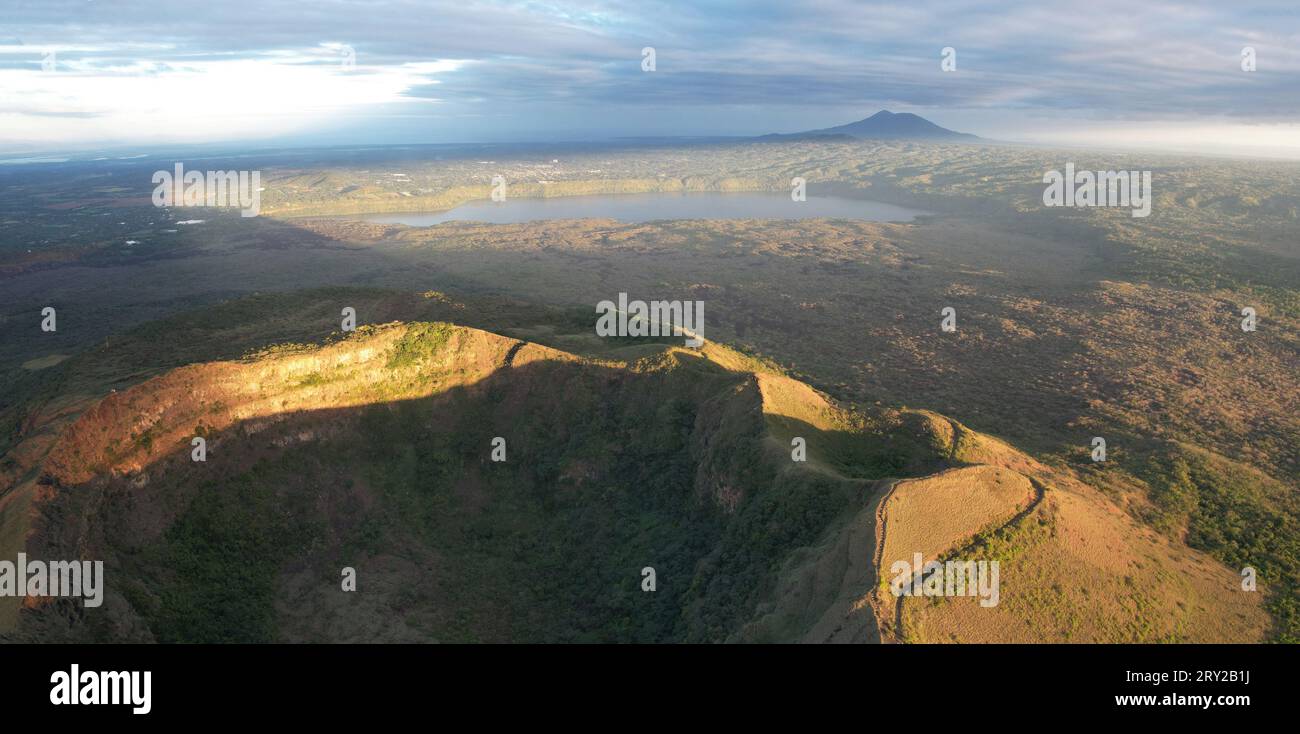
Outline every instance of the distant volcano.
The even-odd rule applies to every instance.
[[[834,127],[797,133],[765,135],[761,139],[793,139],[819,137],[843,137],[877,139],[907,139],[975,142],[981,140],[977,136],[945,129],[913,113],[895,113],[884,110],[860,121]]]

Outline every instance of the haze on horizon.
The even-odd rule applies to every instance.
[[[1002,141],[1300,158],[1300,15],[1286,1],[1151,3],[1140,7],[1118,0],[1099,0],[1084,8],[1062,2],[947,3],[905,7],[832,0],[815,4],[632,1],[419,3],[408,0],[309,2],[298,0],[196,5],[61,0],[8,8],[0,40],[0,155],[128,146],[197,144],[278,145],[572,141],[644,136],[754,135],[822,128],[851,122],[882,109],[917,113],[944,127]],[[943,48],[955,48],[956,70],[941,70]],[[1255,50],[1256,70],[1242,71],[1242,49]],[[642,70],[645,47],[655,48],[655,70]]]

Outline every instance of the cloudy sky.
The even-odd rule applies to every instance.
[[[165,2],[124,0],[0,0],[0,153],[197,143],[250,145],[578,140],[650,135],[749,135],[824,127],[859,119],[883,108],[916,112],[944,126],[1001,140],[1122,147],[1155,147],[1300,158],[1300,9],[1295,0],[1136,1],[1132,0],[883,3],[818,0],[733,2],[632,0],[545,2],[370,0],[246,0]],[[955,48],[956,70],[941,70],[942,48]],[[1244,47],[1254,48],[1255,71],[1242,71]],[[655,71],[642,71],[645,47],[655,49]]]

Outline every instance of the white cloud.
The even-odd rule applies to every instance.
[[[323,48],[303,51],[279,51],[256,57],[159,63],[143,59],[127,61],[59,57],[54,71],[42,71],[38,66],[0,69],[0,98],[16,101],[0,112],[0,144],[62,144],[70,140],[93,141],[97,144],[156,142],[189,143],[265,138],[311,129],[329,121],[331,117],[381,105],[426,104],[435,100],[404,96],[413,87],[437,83],[436,76],[460,69],[464,62],[452,60],[427,61],[372,67],[359,63],[352,69],[344,68],[336,49]]]
[[[1073,126],[1065,122],[1037,131],[1024,130],[1016,137],[1027,142],[1084,146],[1231,155],[1252,155],[1293,159],[1300,159],[1300,123],[1246,124],[1231,121],[1217,122],[1119,122],[1088,126]]]

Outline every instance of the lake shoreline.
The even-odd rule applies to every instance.
[[[933,213],[884,202],[833,195],[810,194],[805,201],[795,201],[785,192],[758,191],[754,192],[665,192],[509,198],[499,202],[483,199],[472,200],[447,210],[431,211],[385,212],[335,215],[340,218],[377,224],[396,224],[414,227],[426,227],[454,221],[510,224],[544,220],[575,219],[610,219],[626,223],[696,219],[757,220],[841,219],[899,223],[910,223]]]

